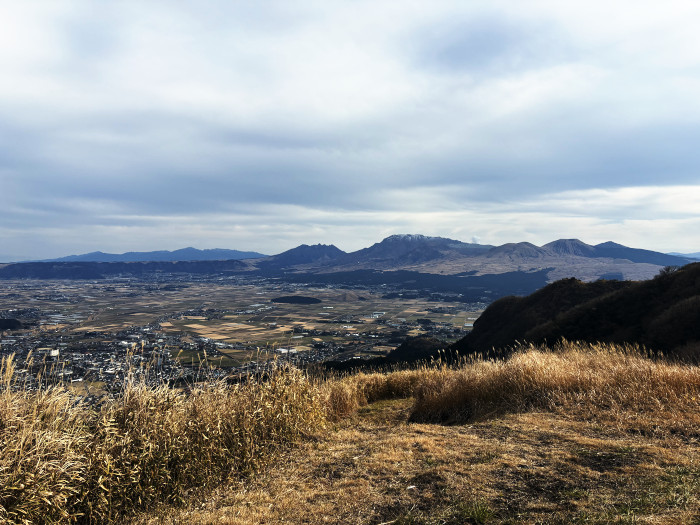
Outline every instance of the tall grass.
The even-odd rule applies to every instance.
[[[638,430],[659,426],[668,431],[694,433],[700,426],[700,367],[668,362],[638,347],[600,344],[582,344],[563,341],[551,348],[530,346],[519,348],[509,359],[492,359],[476,358],[425,364],[417,369],[389,373],[359,374],[332,381],[325,385],[330,414],[337,418],[346,416],[366,404],[381,399],[414,397],[411,418],[415,422],[463,423],[509,412],[538,409],[567,411],[588,418],[636,422]]]
[[[89,523],[118,522],[120,518],[158,502],[175,503],[184,501],[192,489],[204,489],[224,482],[234,476],[253,472],[275,449],[323,426],[325,415],[318,388],[312,385],[299,370],[281,367],[264,380],[253,379],[233,386],[218,382],[195,387],[188,393],[165,386],[151,387],[130,380],[118,397],[95,408],[80,403],[65,389],[53,387],[38,391],[30,391],[12,383],[13,359],[2,360],[2,384],[0,395],[0,521],[12,523]]]
[[[358,408],[379,400],[412,397],[417,387],[433,374],[440,373],[440,369],[429,365],[425,365],[413,370],[403,370],[385,373],[360,373],[353,375],[348,375],[328,380],[321,386],[327,406],[327,413],[330,418],[336,420],[341,419],[355,412]]]
[[[88,456],[86,451],[90,443],[87,413],[82,406],[76,406],[70,394],[63,389],[52,388],[32,393],[13,383],[14,361],[10,358],[3,358],[0,368],[1,381],[0,386],[0,522],[32,523],[44,521],[48,523],[68,522],[74,519],[76,502],[80,499],[87,473]]]
[[[674,419],[688,431],[692,431],[693,425],[700,423],[700,367],[672,363],[659,359],[652,359],[644,350],[631,346],[561,342],[553,348],[533,347],[522,348],[507,360],[485,360],[469,362],[455,369],[443,367],[436,373],[426,374],[414,390],[415,398],[412,415],[413,421],[457,423],[486,417],[493,414],[525,410],[533,408],[574,410],[590,417],[623,415],[629,418],[631,414],[640,421],[646,415]]]
[[[97,406],[86,406],[65,389],[55,385],[36,392],[14,382],[14,360],[5,357],[0,365],[0,523],[119,523],[123,517],[158,503],[182,503],[193,494],[257,470],[277,449],[320,429],[328,418],[338,420],[351,414],[361,406],[382,399],[414,397],[411,417],[414,421],[460,423],[509,412],[534,409],[561,410],[587,417],[634,421],[640,431],[657,427],[694,436],[700,427],[700,368],[652,359],[639,349],[628,347],[563,343],[553,348],[523,347],[508,360],[463,360],[458,364],[431,363],[414,370],[348,376],[314,381],[295,368],[281,367],[263,379],[253,377],[234,385],[218,382],[203,383],[185,391],[166,386],[151,387],[131,377],[120,395]]]

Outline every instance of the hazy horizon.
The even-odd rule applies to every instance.
[[[526,241],[539,246],[560,238],[576,238],[593,245],[608,241],[660,252],[694,253],[700,251],[700,101],[697,96],[700,81],[700,4],[678,1],[663,4],[634,2],[462,1],[251,2],[123,2],[100,5],[84,0],[40,1],[0,5],[5,28],[0,36],[0,139],[0,261],[49,259],[82,253],[221,248],[275,254],[302,244],[334,244],[347,252],[366,247],[394,233],[418,233],[494,245]]]

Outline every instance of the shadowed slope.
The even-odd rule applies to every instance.
[[[530,342],[538,344],[547,341],[553,342],[562,338],[592,342],[638,343],[675,356],[696,359],[700,356],[700,264],[694,263],[675,271],[666,272],[649,281],[635,282],[603,281],[584,283],[574,279],[557,281],[526,297],[505,297],[491,304],[475,323],[473,331],[452,347],[462,353],[488,352],[495,348],[498,353],[509,353],[508,348],[518,342]]]

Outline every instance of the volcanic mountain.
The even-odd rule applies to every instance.
[[[472,244],[446,238],[420,235],[393,235],[369,247],[333,258],[311,268],[307,266],[304,270],[324,273],[356,271],[361,269],[390,271],[403,270],[442,275],[492,275],[510,272],[539,272],[546,269],[551,281],[567,277],[575,277],[587,281],[603,278],[628,279],[636,280],[652,278],[664,266],[682,266],[692,260],[646,250],[630,248],[614,243],[605,243],[593,246],[576,239],[561,239],[539,247],[527,242],[511,243],[500,246]]]
[[[593,246],[576,239],[561,239],[539,247],[527,242],[511,243],[497,247],[463,242],[448,238],[419,235],[393,235],[367,248],[347,253],[332,245],[303,245],[273,256],[242,260],[216,261],[191,260],[199,251],[210,257],[230,257],[225,251],[188,249],[171,252],[148,252],[136,255],[141,258],[173,257],[190,261],[170,262],[162,261],[118,263],[72,261],[10,264],[0,268],[0,278],[52,278],[89,279],[120,275],[142,276],[149,272],[224,275],[235,273],[294,276],[300,282],[370,284],[411,281],[430,284],[413,285],[419,288],[436,288],[436,277],[451,277],[439,283],[441,290],[456,285],[458,289],[482,288],[487,291],[499,283],[492,279],[508,280],[510,293],[530,292],[537,283],[552,282],[563,278],[574,277],[584,281],[594,281],[599,279],[642,280],[653,278],[665,266],[682,266],[689,263],[691,259],[645,250],[630,248],[609,241]],[[120,256],[136,258],[133,253]]]
[[[276,270],[293,267],[299,267],[296,269],[301,270],[301,266],[330,264],[347,254],[335,246],[322,244],[310,245],[303,244],[295,248],[286,251],[279,254],[256,261],[257,267],[263,270]]]
[[[545,248],[541,248],[527,242],[511,243],[492,248],[483,255],[489,259],[507,259],[513,261],[519,261],[533,259],[539,259],[552,256],[553,254]]]
[[[348,254],[335,260],[332,264],[325,266],[324,271],[332,271],[360,269],[390,270],[423,268],[432,264],[441,264],[456,258],[473,257],[487,252],[493,246],[466,243],[452,239],[414,234],[391,235],[372,246]],[[442,273],[438,271],[431,273]]]
[[[570,256],[596,257],[596,251],[595,247],[587,244],[577,239],[560,239],[544,245],[542,248],[559,255]]]

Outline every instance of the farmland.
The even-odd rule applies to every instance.
[[[309,355],[322,349],[329,349],[345,358],[382,354],[396,347],[408,336],[429,334],[451,342],[462,336],[478,316],[484,305],[455,302],[435,294],[423,297],[394,291],[389,293],[382,287],[349,288],[293,284],[261,279],[256,280],[155,282],[132,279],[115,279],[104,281],[6,281],[0,289],[0,309],[4,317],[21,319],[25,329],[3,339],[3,350],[24,350],[27,336],[41,342],[41,347],[51,347],[61,341],[63,346],[87,346],[98,343],[114,343],[125,340],[168,347],[171,354],[184,362],[200,362],[205,350],[218,366],[240,366],[252,360],[261,352],[290,352]],[[292,302],[274,302],[281,297],[292,298]],[[296,304],[294,298],[301,298],[305,304]],[[313,360],[322,360],[324,356],[318,355]]]

